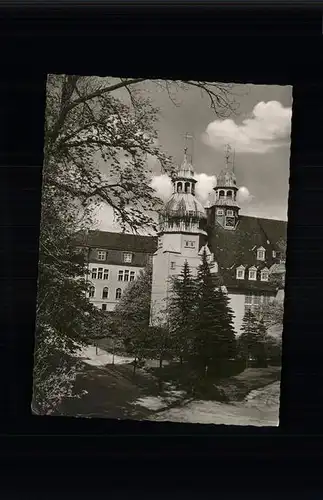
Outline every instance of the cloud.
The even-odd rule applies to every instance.
[[[196,184],[196,194],[198,198],[202,201],[206,201],[215,186],[216,180],[215,176],[210,176],[204,173],[199,174],[195,174],[195,178],[198,182]],[[161,175],[152,177],[151,185],[155,190],[158,196],[164,201],[168,200],[173,192],[173,188],[171,179],[165,174]]]
[[[204,143],[216,149],[223,149],[225,145],[229,143],[238,153],[254,153],[263,154],[269,152],[278,147],[289,144],[290,138],[292,109],[289,107],[283,107],[281,103],[277,101],[270,101],[266,102],[260,101],[253,109],[250,118],[245,118],[241,124],[236,124],[232,119],[220,120],[216,120],[208,124],[205,132],[202,137]]]
[[[171,196],[173,189],[171,180],[168,175],[164,174],[163,175],[153,176],[152,180],[151,181],[151,186],[156,192],[159,197],[164,201],[165,201]]]
[[[255,197],[252,195],[251,195],[249,191],[246,187],[242,186],[243,187],[240,187],[237,193],[237,202],[243,204],[250,203]]]

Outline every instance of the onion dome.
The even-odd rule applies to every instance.
[[[192,217],[200,219],[206,218],[206,214],[205,210],[203,206],[192,193],[174,193],[166,204],[164,210],[164,214],[170,217]]]

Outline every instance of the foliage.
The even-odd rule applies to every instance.
[[[173,353],[179,357],[181,361],[188,358],[192,341],[194,330],[194,319],[196,300],[196,289],[195,282],[192,276],[188,262],[185,261],[182,271],[178,276],[172,279],[171,286],[171,296],[168,305],[168,311],[170,334],[172,341],[172,347]]]
[[[149,348],[149,328],[150,310],[151,290],[152,268],[149,263],[145,270],[140,272],[137,278],[128,285],[115,309],[114,321],[117,326],[120,336],[123,340],[128,353],[134,355],[138,360],[142,359]]]
[[[229,308],[227,299],[211,272],[205,249],[202,255],[202,261],[198,269],[198,274],[196,282],[196,305],[194,322],[195,328],[192,357],[206,370],[211,363],[215,366],[224,360],[233,356],[235,349],[235,337],[232,320],[233,316],[232,310]]]
[[[263,320],[258,320],[255,314],[249,309],[245,313],[242,324],[241,330],[242,332],[239,338],[238,343],[240,356],[242,356],[245,360],[248,367],[249,359],[256,359],[258,366],[266,366],[266,346],[265,348],[266,341],[267,329]]]
[[[148,225],[155,226],[150,211],[160,207],[160,201],[151,187],[147,160],[152,157],[159,161],[165,172],[172,173],[171,159],[156,145],[156,134],[154,126],[158,111],[151,104],[148,98],[134,89],[145,79],[119,79],[113,82],[106,79],[59,75],[50,75],[47,82],[43,182],[36,331],[34,401],[43,412],[53,411],[53,407],[58,404],[63,394],[69,395],[78,366],[77,362],[70,368],[71,357],[64,365],[63,358],[71,355],[90,338],[100,337],[109,327],[88,300],[87,272],[84,255],[76,250],[73,238],[77,230],[86,230],[92,226],[93,205],[104,202],[113,209],[116,219],[123,227],[137,231]],[[219,117],[234,110],[234,100],[230,99],[231,87],[225,84],[209,84],[205,82],[174,82],[175,86],[193,85],[199,88],[207,94],[213,109],[218,111]],[[129,106],[117,98],[115,92],[121,89],[128,93],[130,99]],[[155,81],[173,100],[171,83]],[[54,362],[54,358],[61,359],[61,363]]]

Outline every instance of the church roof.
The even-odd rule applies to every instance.
[[[146,253],[154,253],[157,249],[157,237],[151,236],[145,236],[133,234],[119,233],[100,231],[96,231],[83,232],[79,232],[76,237],[76,244],[87,247],[89,246],[98,249],[102,249],[117,250],[126,252],[128,251]]]
[[[205,210],[203,206],[196,197],[189,193],[174,193],[169,200],[165,205],[164,212],[165,213],[171,216],[180,216],[192,214],[192,215],[196,215],[202,218],[206,218],[206,214]]]
[[[185,153],[184,158],[184,159],[180,167],[175,175],[176,179],[186,179],[195,180],[194,177],[194,169],[192,165],[188,160],[186,155]]]
[[[220,274],[223,278],[225,285],[230,289],[269,291],[274,291],[276,285],[269,282],[264,282],[260,281],[260,273],[262,269],[269,268],[278,261],[273,256],[273,250],[276,251],[278,242],[283,239],[286,240],[287,222],[246,216],[240,216],[237,228],[233,231],[224,230],[220,225],[208,229],[208,244],[210,249],[214,254],[214,259],[218,264]],[[246,267],[245,280],[236,280],[236,268],[242,265]],[[253,266],[257,266],[257,281],[248,281],[248,269]],[[265,248],[265,261],[257,261],[257,249],[261,247]]]
[[[223,169],[217,177],[216,180],[216,186],[215,190],[221,187],[237,187],[236,184],[236,177],[233,171],[231,171],[227,169]]]

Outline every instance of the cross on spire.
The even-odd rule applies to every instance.
[[[188,141],[190,138],[192,142],[191,153],[191,164],[193,161],[193,151],[194,139],[193,135],[186,133],[184,137],[185,141],[184,153],[185,157],[187,155],[188,147]]]

